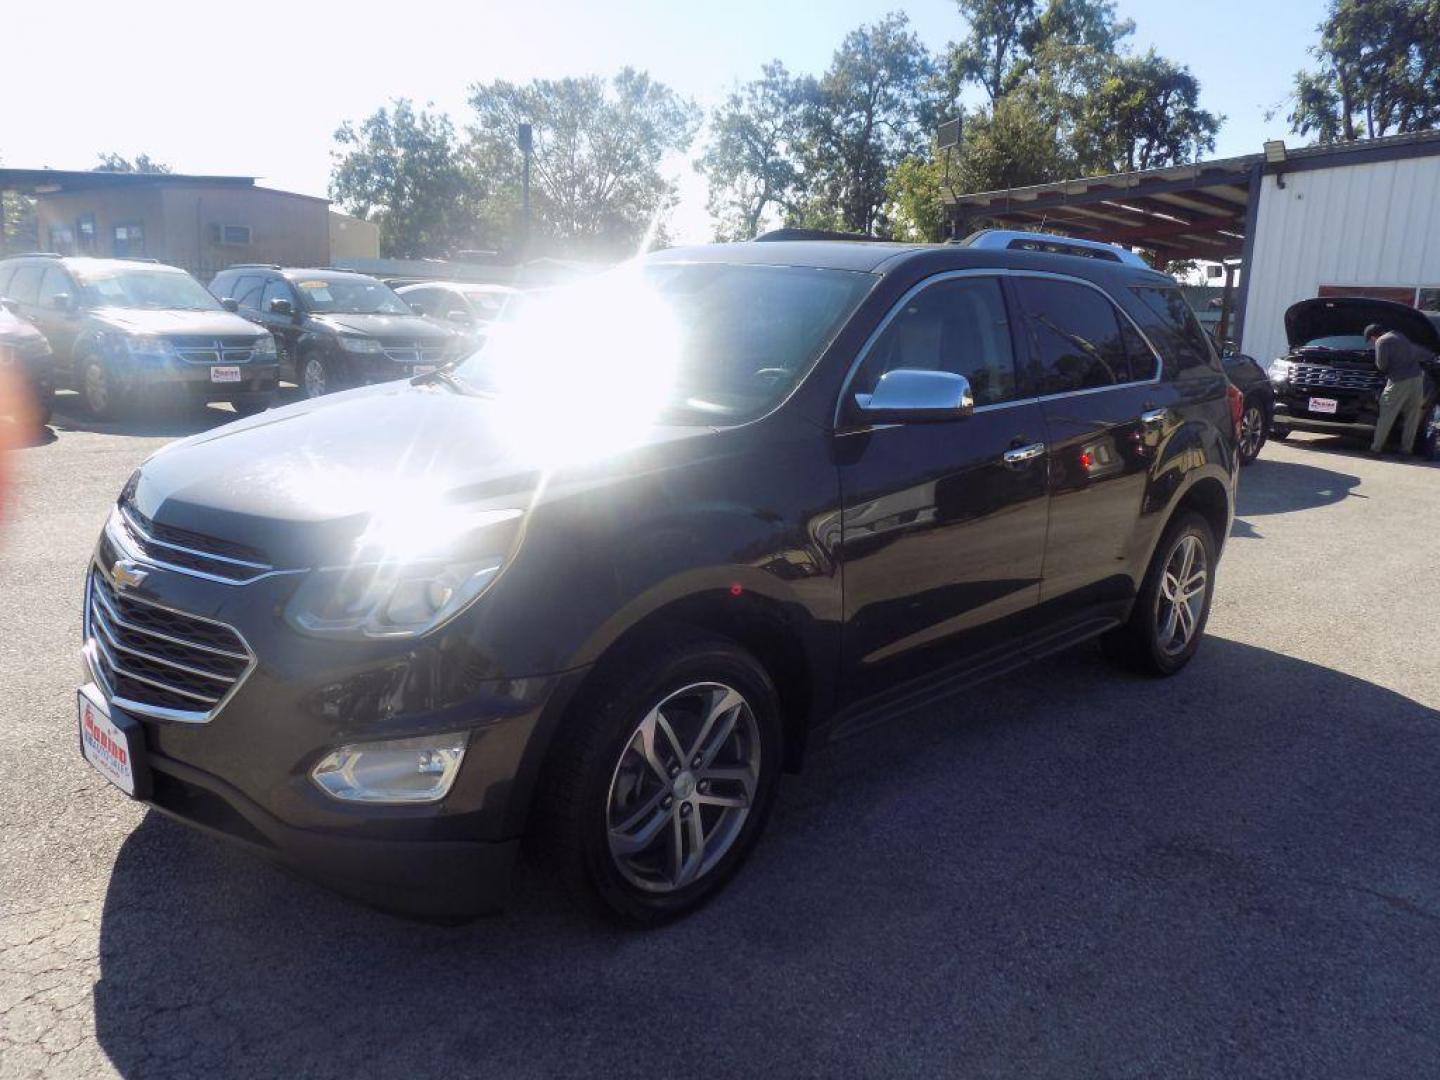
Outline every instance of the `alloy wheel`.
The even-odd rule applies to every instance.
[[[648,711],[632,733],[613,771],[606,803],[606,823],[610,855],[617,870],[628,883],[649,893],[670,893],[690,886],[710,872],[736,843],[757,796],[761,764],[760,731],[752,707],[738,690],[720,683],[704,682],[678,689]]]
[[[1257,405],[1249,405],[1242,416],[1239,448],[1242,456],[1248,461],[1258,454],[1265,429],[1263,410]]]
[[[306,360],[303,372],[303,382],[306,396],[310,398],[316,398],[324,395],[327,391],[327,379],[324,364],[320,358],[312,356]]]
[[[110,402],[110,395],[108,383],[104,369],[99,363],[92,362],[85,367],[83,378],[83,387],[86,406],[94,416],[102,416],[107,412]]]
[[[1173,657],[1182,654],[1195,638],[1209,587],[1208,560],[1204,544],[1194,533],[1186,533],[1178,541],[1165,563],[1156,597],[1155,625],[1158,647],[1167,656]]]

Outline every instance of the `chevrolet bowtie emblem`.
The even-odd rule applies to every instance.
[[[122,588],[138,588],[148,576],[148,572],[139,568],[129,560],[122,559],[116,561],[111,568],[110,575],[115,586]]]

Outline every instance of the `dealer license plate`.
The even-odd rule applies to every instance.
[[[241,381],[241,369],[237,366],[212,366],[210,370],[210,378],[213,383],[237,383]]]
[[[1310,397],[1308,403],[1308,408],[1311,413],[1333,414],[1337,413],[1338,403],[1336,399],[1316,397]]]
[[[102,776],[131,796],[135,795],[134,749],[126,732],[112,722],[104,704],[84,689],[77,692],[79,729],[83,756]]]

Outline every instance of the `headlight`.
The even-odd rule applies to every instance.
[[[277,350],[273,336],[267,334],[256,340],[252,355],[252,359],[259,361],[272,360],[277,357]]]
[[[343,349],[349,352],[360,353],[378,353],[382,351],[381,343],[376,339],[367,337],[341,336],[339,340]]]
[[[468,733],[463,733],[353,744],[337,748],[320,761],[311,772],[312,780],[325,792],[342,801],[377,803],[421,803],[438,801],[448,793],[457,774],[467,746]]]
[[[121,345],[133,359],[162,360],[176,358],[176,351],[174,345],[168,338],[152,335],[126,335],[120,338]]]
[[[464,516],[453,510],[423,513],[388,524],[373,525],[357,543],[355,556],[348,565],[311,571],[285,609],[290,625],[307,634],[348,640],[418,637],[440,627],[476,600],[499,575],[517,544],[523,515],[518,511],[484,511]],[[427,552],[427,546],[445,549]]]
[[[1282,383],[1288,381],[1292,365],[1289,361],[1282,359],[1277,359],[1271,362],[1269,370],[1269,375],[1272,381],[1276,383]]]

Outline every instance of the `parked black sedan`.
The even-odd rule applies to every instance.
[[[1249,465],[1257,458],[1267,439],[1275,411],[1275,391],[1266,369],[1252,357],[1239,351],[1234,342],[1216,340],[1216,347],[1221,355],[1226,373],[1230,380],[1244,395],[1239,441],[1239,456],[1242,465]]]

